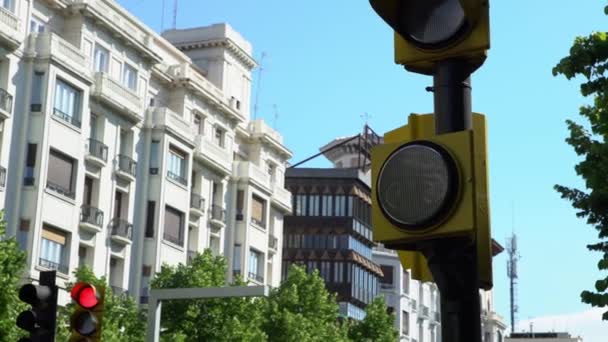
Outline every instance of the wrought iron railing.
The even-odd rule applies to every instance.
[[[183,185],[187,185],[187,183],[188,183],[186,178],[180,175],[174,173],[170,171],[167,171],[167,176],[168,178],[177,182]]]
[[[54,108],[53,113],[54,116],[75,126],[80,128],[81,127],[81,123],[79,118],[75,115],[70,115],[56,108]]]
[[[113,218],[110,224],[111,235],[114,236],[118,236],[126,238],[130,240],[131,240],[132,236],[132,224],[127,221],[123,219],[117,218]]]
[[[11,113],[12,109],[13,100],[13,96],[10,94],[4,89],[0,88],[0,109],[8,113]]]
[[[260,283],[262,283],[264,282],[264,278],[263,276],[256,273],[250,272],[249,273],[249,279],[253,279]]]
[[[51,190],[62,195],[73,199],[75,198],[75,194],[74,190],[70,189],[67,189],[60,185],[54,183],[47,180],[46,188]]]
[[[225,218],[226,210],[220,206],[212,204],[209,209],[209,215],[211,219],[216,220],[223,222],[225,222]]]
[[[202,195],[191,192],[190,201],[190,208],[202,211],[204,211],[205,203],[205,199],[200,196]]]
[[[136,174],[136,170],[137,162],[134,161],[131,157],[124,155],[119,154],[118,156],[117,154],[117,159],[118,169],[130,175],[135,176]]]
[[[59,263],[42,258],[39,258],[39,266],[52,270],[56,270],[57,271],[64,274],[68,274],[69,272],[69,266],[63,263]]]
[[[81,212],[80,221],[84,223],[88,223],[100,227],[104,226],[103,225],[104,212],[95,207],[88,205],[81,205]]]
[[[88,141],[88,153],[92,156],[102,160],[107,163],[108,150],[108,146],[103,143],[103,142],[90,138]]]

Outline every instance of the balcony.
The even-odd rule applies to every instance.
[[[270,175],[261,168],[252,162],[238,161],[240,162],[234,162],[233,177],[246,180],[269,193],[271,192],[270,181]]]
[[[283,212],[288,214],[292,212],[292,193],[276,183],[271,183],[272,191],[272,195],[271,200],[274,205],[283,210]]]
[[[6,185],[6,177],[7,171],[5,167],[0,166],[0,190],[4,189]]]
[[[54,183],[47,180],[46,188],[52,191],[69,198],[74,199],[75,199],[75,192],[71,189],[67,189],[61,185],[57,184]]]
[[[39,266],[40,266],[49,270],[55,270],[58,272],[66,275],[69,274],[69,266],[66,264],[61,262],[59,263],[53,261],[47,260],[43,258],[39,258]]]
[[[278,238],[274,236],[269,236],[268,245],[269,251],[275,253],[276,253],[278,246]]]
[[[184,177],[180,175],[174,173],[170,171],[167,171],[167,178],[172,180],[176,182],[185,186],[187,186],[188,182],[188,180]]]
[[[9,50],[13,50],[17,48],[20,44],[23,38],[20,31],[20,21],[18,17],[10,10],[0,5],[0,40],[1,44]]]
[[[254,280],[258,283],[263,284],[264,282],[264,277],[261,275],[254,273],[250,272],[248,273],[248,277],[250,280]]]
[[[145,127],[156,129],[162,129],[182,140],[194,146],[195,142],[195,137],[196,135],[190,123],[185,120],[180,116],[168,108],[164,107],[153,107],[147,110]]]
[[[113,218],[110,224],[110,232],[112,240],[125,244],[130,244],[132,236],[132,224],[127,221],[123,219],[117,218]]]
[[[4,89],[0,88],[0,118],[6,119],[10,118],[12,110],[13,100],[13,96],[10,94]]]
[[[87,230],[94,233],[100,232],[103,226],[104,213],[99,209],[95,207],[87,205],[82,205],[81,207],[80,224],[80,228]]]
[[[37,33],[32,34],[28,37],[29,53],[35,54],[37,58],[48,59],[52,59],[54,63],[60,64],[82,77],[89,77],[90,74],[88,68],[87,57],[80,49],[57,34],[49,32]]]
[[[205,201],[206,200],[200,196],[202,195],[191,192],[190,199],[190,211],[191,215],[194,215],[200,217],[204,215]]]
[[[224,175],[230,175],[232,170],[232,159],[233,157],[231,153],[228,149],[221,147],[199,134],[195,139],[195,143],[196,147],[194,157],[200,160],[209,166],[220,172]]]
[[[107,161],[108,151],[108,147],[100,141],[90,138],[88,141],[86,148],[88,153],[85,155],[85,159],[90,162],[96,165],[101,167],[105,165]]]
[[[133,181],[135,180],[137,163],[131,158],[125,155],[118,154],[116,158],[117,167],[116,170],[116,174],[128,180]]]
[[[122,113],[130,120],[137,123],[143,120],[143,111],[140,96],[130,89],[124,86],[119,82],[109,77],[106,73],[100,72],[96,73],[93,87],[90,94]]]
[[[288,159],[292,157],[292,152],[286,148],[283,144],[283,138],[280,133],[279,133],[268,125],[265,121],[261,119],[257,119],[249,122],[248,131],[251,132],[252,137],[259,139],[265,143],[271,146],[278,151],[285,157]]]
[[[209,209],[209,219],[212,224],[218,227],[224,227],[226,222],[226,211],[223,207],[216,205],[212,204]]]
[[[56,108],[54,108],[53,112],[53,116],[75,127],[80,128],[81,126],[81,122],[79,118],[75,115],[71,115],[63,112],[60,110]]]

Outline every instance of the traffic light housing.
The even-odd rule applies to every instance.
[[[79,282],[75,284],[70,293],[75,305],[75,307],[70,319],[70,328],[72,333],[70,339],[71,342],[89,341],[100,341],[101,335],[102,322],[104,311],[104,299],[105,289],[96,287],[92,284],[84,282]]]
[[[32,341],[53,341],[55,336],[57,304],[57,294],[58,290],[55,284],[55,271],[40,271],[39,285],[30,284],[26,284],[21,287],[19,291],[19,299],[31,305],[31,308],[19,314],[16,321],[17,326],[29,332],[29,337],[25,337],[18,340],[23,342]]]
[[[435,65],[438,61],[450,59],[460,59],[466,61],[471,72],[483,64],[490,46],[489,19],[489,0],[370,0],[370,4],[375,11],[395,32],[395,63],[403,65],[409,71],[430,75],[434,73]]]
[[[492,288],[491,246],[488,199],[486,129],[485,116],[473,113],[473,129],[440,135],[435,134],[434,114],[417,115],[412,113],[408,120],[408,124],[385,134],[383,143],[372,148],[372,223],[375,241],[383,243],[387,248],[398,250],[403,266],[412,269],[412,275],[416,280],[433,281],[426,260],[420,251],[422,245],[449,238],[464,238],[476,242],[477,250],[480,287],[486,289]],[[409,154],[402,152],[413,146],[420,146],[421,151],[412,150]],[[390,161],[402,157],[401,162]],[[385,169],[393,167],[393,171]]]

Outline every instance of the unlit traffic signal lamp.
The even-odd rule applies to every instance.
[[[17,326],[29,332],[29,337],[25,337],[18,340],[21,342],[33,341],[34,342],[50,342],[54,341],[56,323],[57,293],[57,288],[55,285],[55,271],[42,271],[40,274],[39,285],[30,284],[26,284],[22,286],[19,292],[19,299],[31,305],[31,309],[21,312],[18,316],[16,322]]]
[[[98,288],[89,283],[80,282],[75,284],[71,291],[71,297],[75,304],[75,308],[70,320],[70,325],[72,333],[70,341],[100,341],[102,321],[104,310],[104,288]]]

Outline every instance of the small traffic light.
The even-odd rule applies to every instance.
[[[104,310],[104,298],[105,288],[97,288],[91,284],[83,282],[77,282],[71,290],[71,297],[75,304],[75,308],[70,320],[70,326],[72,333],[70,341],[99,341],[101,336],[102,321]]]
[[[438,61],[450,59],[461,59],[467,62],[471,72],[483,64],[490,45],[489,22],[489,5],[488,0],[370,0],[370,4],[376,12],[395,32],[395,63],[404,65],[407,70],[428,75],[433,74],[435,65]]]
[[[21,312],[18,316],[16,322],[17,326],[29,332],[29,337],[25,337],[18,340],[23,342],[32,341],[54,341],[55,334],[57,305],[57,286],[55,286],[55,271],[40,271],[39,285],[30,284],[26,284],[22,286],[19,292],[19,299],[31,305],[31,309]]]
[[[432,280],[425,258],[419,251],[425,243],[456,237],[468,239],[477,243],[480,288],[491,288],[492,284],[490,231],[489,227],[486,134],[485,117],[480,114],[473,114],[473,129],[440,135],[435,134],[434,114],[419,115],[411,114],[407,125],[385,134],[383,143],[372,148],[372,224],[374,231],[374,240],[383,243],[387,248],[399,250],[404,267],[412,268],[412,273],[415,278],[428,281]]]

